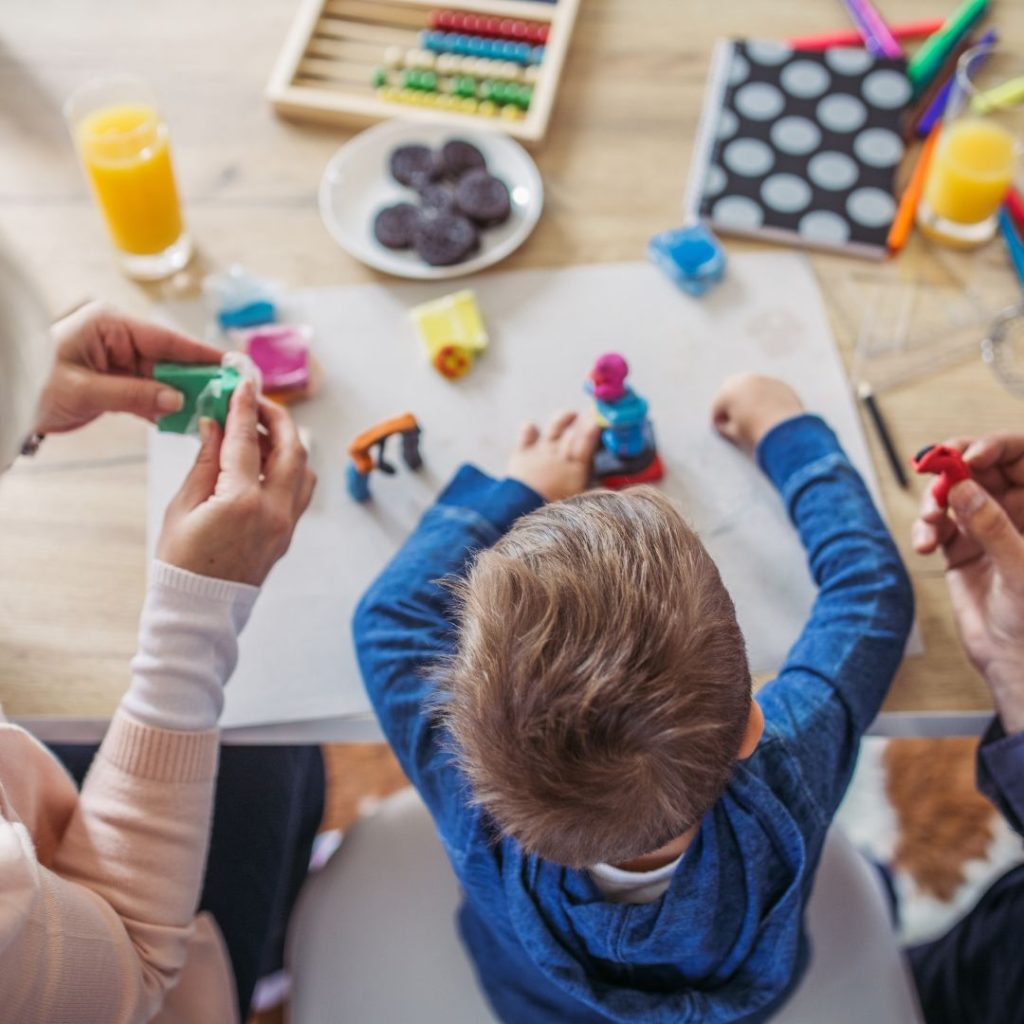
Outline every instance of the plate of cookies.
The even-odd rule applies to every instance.
[[[322,219],[334,240],[354,257],[380,271],[411,279],[442,279],[468,275],[499,262],[522,245],[538,221],[543,205],[543,184],[535,163],[519,142],[493,131],[466,133],[442,124],[389,121],[364,131],[345,144],[329,161],[320,184],[319,203]]]

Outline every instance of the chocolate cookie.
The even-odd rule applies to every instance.
[[[427,263],[433,266],[448,266],[459,262],[466,258],[478,246],[478,231],[471,221],[455,212],[429,212],[422,216],[414,231],[413,242],[417,254]]]
[[[389,160],[389,168],[392,175],[400,184],[416,188],[436,179],[440,172],[433,150],[424,145],[412,144],[398,147],[391,154]]]
[[[456,212],[456,205],[454,193],[447,185],[436,183],[430,183],[419,189],[420,199],[424,209],[442,212]]]
[[[387,248],[399,250],[409,248],[413,243],[414,231],[422,216],[421,211],[412,204],[403,202],[380,209],[375,218],[373,228],[375,239]]]
[[[486,169],[486,161],[480,150],[472,144],[462,139],[451,139],[444,144],[440,153],[440,161],[443,173],[447,176],[456,180],[469,171],[479,169]]]
[[[495,226],[505,222],[510,215],[511,207],[508,189],[504,182],[485,171],[479,169],[468,172],[461,177],[456,187],[456,202],[461,211],[481,226]]]

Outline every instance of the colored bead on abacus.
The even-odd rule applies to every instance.
[[[431,12],[429,23],[432,29],[444,32],[463,33],[501,39],[508,39],[543,45],[548,41],[549,25],[542,23],[509,18],[502,18],[448,10],[436,10]]]
[[[420,35],[420,43],[423,48],[438,53],[452,53],[463,56],[515,62],[520,65],[538,64],[543,60],[544,46],[533,46],[527,42],[518,42],[501,39],[492,39],[460,33],[424,30]]]

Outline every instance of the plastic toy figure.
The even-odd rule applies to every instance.
[[[948,497],[951,489],[955,484],[971,478],[971,472],[959,451],[946,445],[928,445],[915,455],[912,461],[913,468],[919,473],[932,473],[939,474],[932,486],[932,494],[940,508],[944,509],[948,507]]]
[[[409,412],[380,423],[362,432],[350,443],[348,450],[350,461],[347,470],[347,488],[352,499],[361,503],[370,500],[369,478],[374,468],[387,475],[393,475],[397,469],[385,459],[385,447],[388,438],[396,434],[401,435],[403,461],[410,470],[416,471],[423,465],[419,445],[421,429],[415,417]],[[376,446],[376,459],[370,452]]]
[[[636,484],[660,480],[665,472],[657,452],[652,425],[647,415],[648,403],[627,384],[628,364],[621,355],[610,353],[598,358],[584,387],[595,399],[597,416],[603,428],[599,448],[594,457],[594,473],[603,485],[612,489],[619,489]]]

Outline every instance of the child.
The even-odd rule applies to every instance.
[[[558,416],[543,434],[527,426],[502,482],[464,466],[363,600],[353,623],[360,663],[384,731],[430,810],[465,894],[459,925],[496,1014],[510,1024],[593,1022],[761,1021],[781,1006],[810,959],[801,921],[826,832],[852,771],[860,737],[879,709],[899,661],[912,620],[912,594],[899,555],[861,480],[822,420],[807,415],[789,386],[769,378],[745,377],[728,381],[714,404],[714,424],[723,436],[749,451],[776,485],[806,548],[819,592],[811,617],[778,677],[753,699],[743,639],[715,564],[670,502],[651,488],[584,494],[597,432],[570,414]]]

